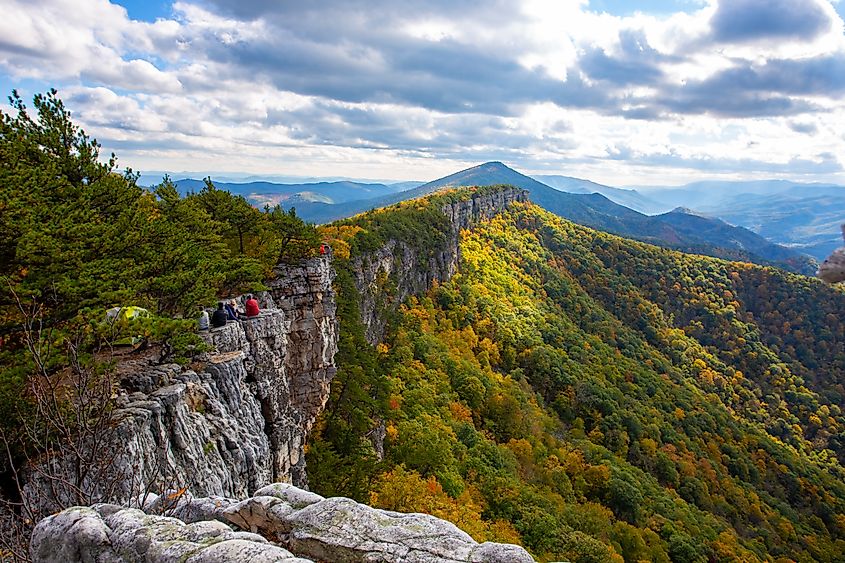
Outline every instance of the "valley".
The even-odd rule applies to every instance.
[[[372,290],[389,321],[384,336],[369,344],[357,324],[360,289],[345,279],[343,259],[338,262],[341,335],[337,381],[308,455],[309,473],[319,492],[369,500],[386,509],[429,511],[462,525],[478,540],[519,541],[541,560],[624,561],[793,560],[837,560],[840,541],[835,515],[844,510],[841,390],[845,325],[832,313],[845,305],[845,294],[818,281],[765,268],[684,254],[598,232],[555,217],[529,202],[462,232],[458,273],[418,296],[400,298],[402,263]],[[350,264],[390,239],[433,257],[446,243],[431,208],[472,195],[460,190],[366,214],[326,228],[350,249]],[[383,438],[363,438],[383,426]]]

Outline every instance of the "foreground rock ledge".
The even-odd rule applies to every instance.
[[[240,501],[220,497],[192,498],[186,494],[171,502],[173,506],[160,515],[168,500],[154,496],[146,499],[142,510],[106,504],[70,508],[43,520],[35,528],[30,547],[31,556],[36,563],[113,562],[187,563],[234,562],[252,563],[325,561],[340,562],[431,562],[511,563],[532,562],[532,557],[521,547],[490,542],[479,544],[451,523],[426,514],[405,514],[375,509],[345,498],[325,498],[287,484],[279,483],[259,489],[253,497]]]

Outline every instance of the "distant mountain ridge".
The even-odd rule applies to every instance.
[[[771,241],[810,255],[821,261],[840,244],[840,225],[845,219],[845,187],[832,184],[817,183],[805,184],[783,180],[739,181],[701,181],[674,188],[639,187],[638,191],[645,193],[647,197],[668,207],[683,206],[695,209],[701,214],[722,219],[731,224],[744,227]]]
[[[770,240],[808,254],[822,260],[841,245],[840,225],[845,221],[845,188],[818,189],[811,195],[804,193],[802,188],[797,188],[773,195],[760,195],[748,194],[734,197],[718,205],[703,206],[700,210],[708,215],[716,215],[731,223],[744,226]]]
[[[699,182],[675,189],[621,189],[578,178],[560,175],[537,176],[548,183],[520,173],[500,162],[487,162],[421,185],[417,182],[399,182],[391,184],[343,181],[282,184],[262,181],[244,182],[214,182],[217,187],[243,196],[256,206],[281,204],[286,208],[294,207],[301,218],[317,223],[325,223],[428,194],[440,189],[461,186],[507,184],[526,189],[534,202],[552,212],[582,225],[678,250],[728,259],[774,265],[807,274],[814,274],[816,265],[802,250],[816,257],[825,256],[838,244],[838,226],[842,219],[837,209],[845,209],[845,189],[830,185],[812,185],[822,196],[809,199],[800,192],[805,186],[783,181],[733,182]],[[194,179],[180,179],[175,182],[182,193],[200,190],[205,182]],[[737,194],[736,189],[749,191]]]
[[[281,184],[273,182],[255,181],[242,183],[213,181],[216,187],[242,196],[255,205],[260,207],[266,204],[274,205],[282,202],[287,207],[313,202],[329,204],[337,204],[349,201],[373,198],[400,192],[415,183],[382,184],[345,181]],[[201,190],[205,184],[204,180],[188,178],[174,181],[181,194]]]
[[[450,175],[417,188],[423,195],[442,188],[469,185],[507,184],[527,189],[532,201],[549,211],[577,223],[607,232],[682,251],[722,258],[777,266],[807,274],[815,273],[815,263],[808,257],[789,249],[772,243],[745,228],[732,226],[720,220],[676,211],[657,216],[649,216],[614,202],[601,193],[574,193],[562,192],[508,167],[500,162],[490,162]]]
[[[558,175],[535,175],[534,178],[554,188],[571,193],[599,193],[616,203],[646,214],[653,214],[666,211],[667,206],[643,195],[634,189],[626,189],[608,186],[584,179]]]

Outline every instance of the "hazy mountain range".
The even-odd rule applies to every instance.
[[[427,183],[413,182],[383,183],[345,180],[292,183],[279,183],[264,181],[238,182],[214,182],[218,187],[242,195],[257,206],[280,204],[285,208],[295,207],[301,217],[317,223],[324,223],[429,193],[442,188],[469,185],[510,184],[528,190],[533,201],[550,211],[575,222],[608,232],[688,252],[774,265],[805,273],[813,273],[815,266],[810,257],[820,260],[841,244],[840,223],[845,221],[845,187],[824,184],[802,184],[778,180],[743,182],[698,182],[677,187],[663,188],[645,186],[634,189],[617,188],[582,179],[558,175],[526,176],[499,162],[488,162]],[[203,180],[180,179],[175,181],[182,193],[202,189]]]
[[[684,206],[680,205],[668,206],[633,189],[626,189],[607,186],[587,180],[565,176],[555,175],[539,175],[534,177],[549,186],[566,192],[587,194],[594,193],[602,194],[616,203],[646,214],[654,214],[664,212],[674,207]]]
[[[692,208],[704,215],[718,217],[732,224],[745,227],[774,242],[793,248],[822,260],[843,243],[839,225],[845,221],[845,187],[828,184],[804,184],[780,180],[741,182],[698,182],[674,188],[641,187],[636,190],[649,199],[670,207],[681,205]]]
[[[281,204],[286,207],[298,206],[304,203],[315,202],[330,204],[339,204],[354,200],[375,198],[404,191],[419,184],[402,182],[395,184],[369,183],[346,181],[295,183],[287,183],[283,184],[264,181],[254,181],[245,183],[223,182],[214,180],[215,186],[243,196],[257,206]],[[182,194],[201,190],[204,185],[204,180],[188,179],[182,179],[174,181]]]

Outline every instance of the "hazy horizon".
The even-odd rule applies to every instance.
[[[432,182],[441,178],[485,163],[479,163],[472,166],[454,170],[443,175],[431,178],[409,180],[385,178],[375,178],[348,176],[295,176],[283,174],[257,174],[248,172],[158,171],[140,172],[142,178],[151,181],[159,181],[166,173],[173,180],[191,179],[200,180],[209,177],[214,181],[225,183],[238,183],[261,182],[280,184],[303,184],[346,181],[360,183],[382,184],[386,185],[415,182],[421,184]],[[632,190],[643,189],[673,189],[696,183],[723,182],[745,183],[756,182],[789,182],[804,185],[832,185],[845,188],[845,183],[795,180],[773,177],[749,178],[733,180],[722,178],[703,177],[687,182],[675,184],[636,184],[632,185],[604,183],[588,178],[584,178],[562,173],[552,173],[548,172],[532,173],[504,163],[507,166],[525,175],[540,180],[544,176],[556,176],[569,177],[615,188]]]

